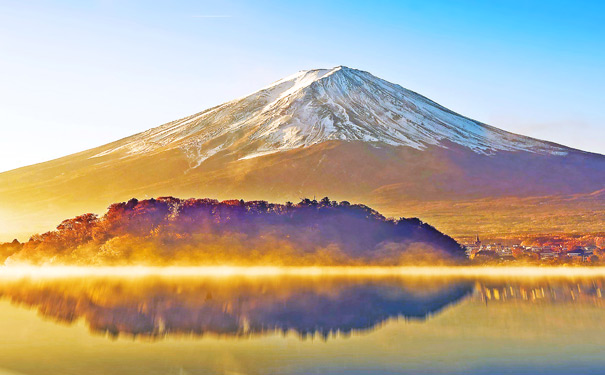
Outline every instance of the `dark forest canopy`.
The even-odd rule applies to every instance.
[[[389,265],[450,262],[464,258],[464,251],[456,241],[416,218],[388,219],[365,205],[331,201],[326,197],[319,201],[304,199],[297,203],[276,204],[260,201],[229,200],[220,202],[214,199],[178,199],[171,196],[139,201],[135,199],[111,205],[103,217],[89,213],[65,220],[53,231],[32,236],[28,242],[5,244],[0,255],[6,264],[32,263],[37,264],[124,265],[138,264],[149,265],[214,265],[219,264],[242,265]]]

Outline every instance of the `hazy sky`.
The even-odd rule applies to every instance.
[[[420,93],[457,112],[504,129],[590,151],[605,153],[605,4],[601,1],[278,1],[185,1],[177,2],[109,0],[101,1],[0,1],[0,171],[39,162],[97,146],[161,124],[251,92],[298,70],[341,65],[361,69]]]

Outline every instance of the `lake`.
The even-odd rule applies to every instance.
[[[605,374],[605,309],[602,296],[605,278],[516,277],[505,280],[478,277],[312,276],[251,276],[199,277],[139,276],[97,276],[91,277],[9,277],[0,281],[0,374],[374,374],[537,374]]]

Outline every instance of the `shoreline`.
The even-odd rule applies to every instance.
[[[351,277],[374,278],[396,277],[403,278],[463,278],[467,279],[478,278],[491,278],[495,279],[510,278],[583,278],[605,277],[605,267],[601,266],[588,267],[584,266],[233,266],[227,265],[215,266],[38,266],[20,265],[22,266],[0,266],[0,279],[31,278],[39,279],[56,278],[103,277],[138,278],[145,277],[167,277],[180,278],[203,277],[219,278],[238,277],[263,278],[278,277]]]

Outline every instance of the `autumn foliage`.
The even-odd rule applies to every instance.
[[[308,265],[358,265],[362,264],[391,265],[415,262],[431,263],[464,258],[463,250],[453,239],[417,219],[388,219],[367,206],[331,201],[327,197],[320,201],[305,199],[298,203],[274,204],[263,201],[196,199],[182,200],[171,196],[139,201],[135,199],[111,205],[103,218],[93,214],[85,214],[64,221],[53,231],[32,236],[30,240],[5,256],[5,263],[113,265],[124,264],[165,265],[217,264]]]

